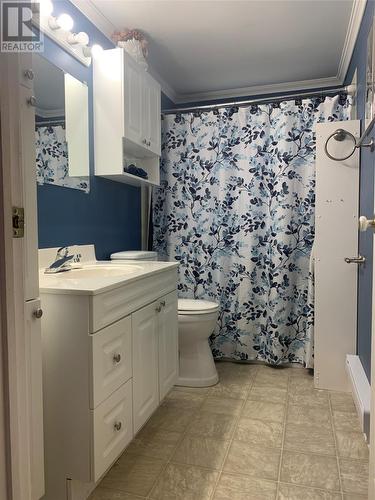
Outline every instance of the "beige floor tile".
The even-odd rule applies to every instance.
[[[185,430],[191,422],[194,414],[194,412],[177,408],[164,406],[160,406],[154,414],[146,424],[146,428],[157,428],[166,430],[174,432],[184,432]]]
[[[100,487],[98,487],[90,496],[88,500],[140,500],[145,497],[136,496],[132,494],[130,494],[116,490],[109,489]]]
[[[291,372],[290,368],[282,366],[274,366],[261,364],[258,369],[258,373],[267,374],[279,378],[279,379],[284,377],[288,379]]]
[[[242,412],[242,416],[261,420],[266,421],[272,421],[282,423],[285,417],[285,405],[278,403],[273,403],[251,400],[246,401],[246,402]]]
[[[312,378],[304,377],[299,378],[297,377],[292,377],[290,381],[289,387],[289,391],[294,394],[305,394],[307,390],[308,392],[314,390],[314,381]]]
[[[334,411],[333,416],[334,426],[337,431],[361,432],[360,422],[357,413],[346,412]]]
[[[343,458],[361,459],[368,460],[369,452],[368,447],[365,441],[364,437],[362,433],[358,432],[336,431],[336,438],[338,451],[338,455]]]
[[[218,439],[227,440],[231,438],[234,432],[237,420],[237,416],[202,411],[198,411],[191,420],[187,430],[188,435],[214,438]]]
[[[300,406],[289,405],[287,412],[287,422],[293,423],[297,425],[316,425],[322,428],[332,430],[331,414],[328,406],[322,408],[318,407]]]
[[[276,494],[277,484],[278,483],[244,476],[234,475],[223,473],[221,476],[213,498],[213,500],[275,500]]]
[[[239,399],[219,397],[213,397],[209,396],[204,402],[201,410],[214,413],[226,414],[231,415],[238,415],[241,411],[244,401]]]
[[[286,425],[284,444],[284,449],[298,451],[302,450],[307,453],[315,453],[333,456],[336,456],[336,450],[334,436],[332,430],[314,425],[300,424],[296,424],[290,421]]]
[[[289,395],[289,404],[300,406],[307,406],[327,408],[329,407],[329,401],[328,392],[320,390],[313,389],[307,390],[302,393],[298,393],[290,392]]]
[[[251,385],[244,384],[243,382],[220,381],[217,385],[213,386],[209,391],[209,395],[215,397],[226,397],[240,399],[246,399]]]
[[[358,494],[366,495],[368,487],[368,462],[364,461],[351,460],[345,459],[340,459],[340,471],[342,484],[342,488],[345,493]]]
[[[161,407],[177,408],[186,410],[191,411],[198,409],[202,404],[206,397],[206,394],[199,393],[188,391],[177,390],[173,389],[166,397],[162,403]]]
[[[338,392],[330,392],[330,397],[332,409],[334,411],[341,411],[355,413],[356,409],[354,404],[353,399],[350,393]]]
[[[172,390],[174,391],[178,391],[191,393],[196,394],[203,396],[206,396],[209,391],[210,387],[192,387],[178,386],[174,386]]]
[[[282,460],[281,473],[281,481],[283,482],[320,488],[327,490],[339,491],[340,487],[339,476],[336,457],[313,455],[284,451]]]
[[[270,387],[276,389],[282,389],[287,390],[289,377],[284,376],[280,376],[277,372],[260,372],[256,375],[254,384],[259,387]]]
[[[158,480],[150,495],[150,499],[161,500],[207,500],[211,498],[219,473],[215,471],[196,467],[177,464],[169,464]]]
[[[120,459],[110,470],[101,483],[102,488],[108,488],[126,492],[141,496],[147,496],[165,464],[163,460],[129,454],[125,454]]]
[[[248,400],[254,400],[265,401],[273,403],[285,403],[287,396],[287,390],[285,389],[276,388],[267,386],[257,385],[256,381],[250,390],[248,396]]]
[[[238,423],[234,438],[236,440],[248,443],[255,446],[275,447],[277,448],[281,447],[282,443],[283,424],[276,422],[270,422],[242,417]]]
[[[221,469],[230,442],[216,439],[200,437],[195,437],[186,435],[177,448],[172,458],[172,462],[182,463],[215,469]]]
[[[300,379],[301,377],[312,379],[314,378],[313,374],[313,370],[304,368],[301,367],[301,365],[295,364],[295,366],[290,367],[289,370],[289,374],[291,378],[295,377]]]
[[[314,489],[280,483],[278,496],[276,500],[341,500],[341,493],[338,493],[321,490]]]
[[[349,494],[345,494],[344,492],[343,499],[344,500],[369,500],[367,495]]]
[[[219,378],[219,382],[231,383],[235,383],[239,384],[242,383],[246,385],[251,384],[253,381],[257,372],[257,368],[255,368],[251,365],[229,364],[225,363],[222,368],[218,370]]]
[[[129,453],[143,455],[150,457],[163,459],[167,460],[172,456],[177,444],[182,437],[181,433],[167,431],[163,429],[155,428],[157,429],[147,428],[143,428],[139,433],[131,442],[127,448],[126,453]]]
[[[229,452],[224,465],[224,471],[230,473],[236,473],[248,475],[263,479],[277,480],[280,456],[280,450],[261,447],[249,446],[249,444],[237,441],[233,441],[230,447]]]

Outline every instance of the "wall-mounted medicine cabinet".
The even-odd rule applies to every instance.
[[[159,165],[161,148],[161,130],[160,105],[161,91],[160,86],[122,47],[104,51],[101,56],[94,60],[93,67],[94,107],[94,136],[95,158],[95,174],[117,181],[137,185],[147,184],[160,185]],[[147,173],[146,179],[137,176],[127,172],[129,165],[134,165]]]

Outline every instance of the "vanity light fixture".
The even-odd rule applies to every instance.
[[[40,0],[39,4],[40,14],[42,16],[47,17],[51,16],[54,8],[53,3],[49,0]]]
[[[56,18],[56,17],[50,16],[48,21],[49,27],[53,30],[57,30],[61,29],[64,31],[69,31],[73,28],[74,24],[74,22],[71,16],[65,13],[63,13]]]
[[[91,57],[96,58],[100,56],[103,52],[104,49],[98,44],[95,44],[91,47],[83,47],[83,54],[87,57]]]
[[[89,42],[89,36],[84,32],[81,32],[77,33],[69,33],[67,37],[67,40],[70,45],[76,45],[87,46]]]

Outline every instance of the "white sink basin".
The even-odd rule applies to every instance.
[[[53,276],[63,279],[71,280],[84,279],[106,278],[109,277],[119,277],[126,276],[138,272],[143,269],[139,266],[133,265],[116,266],[110,265],[87,265],[82,268],[74,269],[65,272],[54,274]]]

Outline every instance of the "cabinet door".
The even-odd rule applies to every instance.
[[[124,112],[125,138],[130,140],[139,145],[142,143],[142,92],[143,86],[141,69],[138,66],[134,59],[124,51],[124,100],[125,108]]]
[[[43,406],[42,383],[42,355],[41,332],[41,320],[36,317],[35,313],[40,311],[41,306],[40,299],[29,301],[25,303],[25,315],[26,319],[25,330],[25,336],[28,354],[28,379],[29,383],[28,392],[28,404],[30,411],[30,453],[31,475],[31,498],[34,500],[41,498],[44,494],[44,446],[43,423]]]
[[[143,123],[142,128],[142,141],[147,149],[160,156],[161,135],[161,121],[160,98],[161,91],[160,86],[151,76],[146,73],[143,76],[143,96],[142,105],[143,109],[142,116]]]
[[[156,310],[158,303],[154,302],[147,306],[132,314],[133,366],[133,412],[134,434],[138,431],[151,415],[157,407],[159,403],[158,376],[158,314]]]
[[[178,374],[178,328],[177,305],[177,295],[175,291],[163,297],[160,301],[161,309],[159,316],[159,382],[160,400],[163,399],[176,382]]]
[[[160,85],[153,79],[149,77],[148,79],[149,93],[149,139],[150,145],[149,147],[152,152],[160,156],[161,152],[161,106],[160,102],[161,98],[161,92]]]

